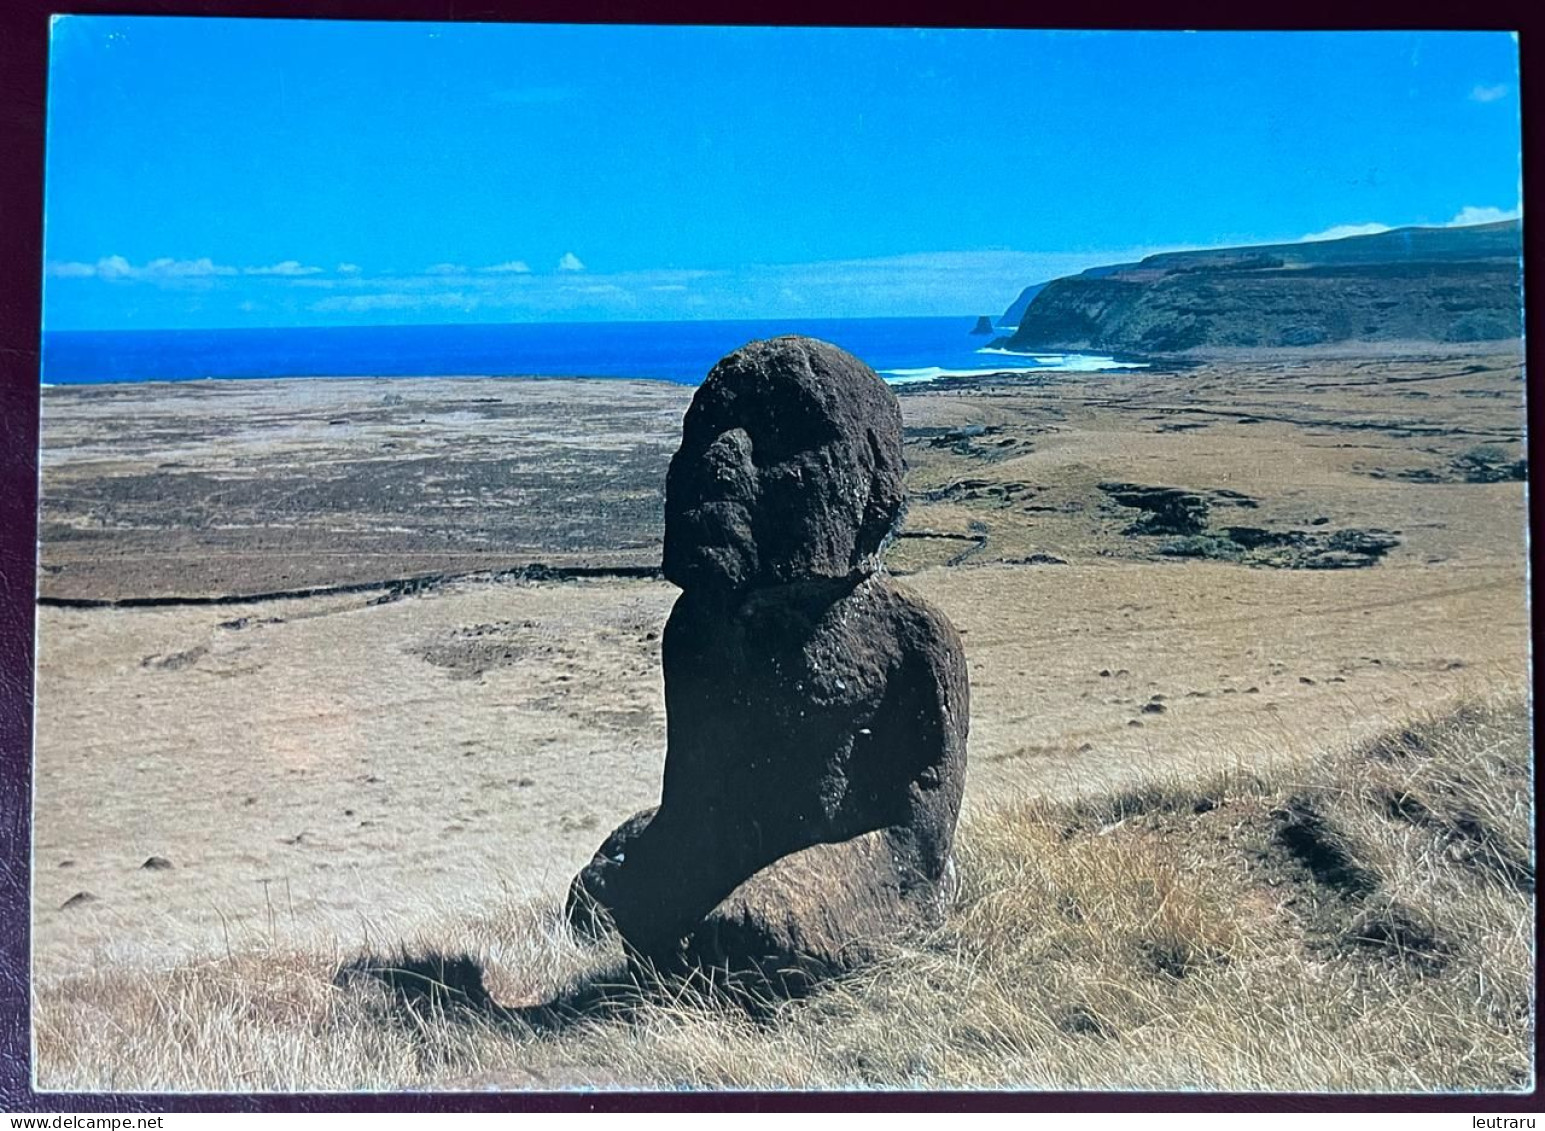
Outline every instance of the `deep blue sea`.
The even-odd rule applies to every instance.
[[[802,334],[829,341],[858,356],[895,383],[1008,370],[1084,371],[1125,366],[1108,358],[1074,354],[1019,354],[983,347],[996,336],[971,335],[974,317],[759,321],[634,322],[198,330],[52,331],[44,334],[42,382],[49,385],[219,378],[518,375],[647,378],[696,385],[720,357],[751,340],[783,334]]]

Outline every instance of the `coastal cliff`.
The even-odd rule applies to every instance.
[[[997,324],[1000,328],[1017,328],[1030,304],[1039,293],[1048,284],[1044,283],[1037,283],[1024,288],[1013,302],[998,319]]]
[[[1014,335],[999,342],[1010,349],[1090,350],[1121,353],[1170,353],[1211,348],[1305,346],[1348,341],[1421,340],[1463,342],[1516,338],[1521,332],[1521,224],[1516,221],[1459,228],[1412,228],[1330,241],[1159,254],[1135,263],[1100,268],[1048,283],[1031,301]]]

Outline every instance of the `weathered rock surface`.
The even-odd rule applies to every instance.
[[[1100,488],[1121,506],[1136,508],[1144,515],[1128,529],[1130,534],[1197,534],[1206,528],[1210,506],[1207,499],[1197,493],[1178,488],[1151,486],[1120,482],[1099,483]]]
[[[688,591],[698,585],[734,589],[812,578],[842,578],[876,570],[881,545],[898,521],[905,499],[899,404],[884,382],[859,360],[831,346],[808,339],[781,338],[749,345],[721,360],[695,395],[685,417],[681,447],[671,461],[667,478],[663,569],[667,578]]]
[[[1125,482],[1102,482],[1098,486],[1116,505],[1137,510],[1141,515],[1123,530],[1129,536],[1170,536],[1154,548],[1161,557],[1218,559],[1274,568],[1320,570],[1370,568],[1401,543],[1396,531],[1350,528],[1332,531],[1281,530],[1251,525],[1212,526],[1209,519],[1214,505],[1256,510],[1257,501],[1236,491],[1218,488],[1206,492]]]
[[[661,803],[632,817],[611,835],[571,886],[568,921],[583,934],[618,929],[637,962],[670,971],[699,967],[787,991],[866,960],[875,941],[938,916],[947,897],[953,835],[964,781],[968,709],[967,673],[960,638],[942,615],[879,571],[880,553],[903,511],[900,415],[894,397],[872,370],[834,347],[806,339],[783,338],[753,344],[719,362],[693,401],[667,483],[664,574],[683,589],[662,636],[668,744]]]

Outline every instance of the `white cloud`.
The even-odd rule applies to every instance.
[[[68,278],[94,277],[97,273],[97,265],[80,262],[56,262],[49,265],[47,273],[53,277]]]
[[[51,276],[63,278],[97,278],[107,280],[142,280],[174,285],[188,281],[208,281],[216,278],[242,275],[300,279],[325,273],[322,268],[308,265],[292,259],[269,265],[239,267],[218,263],[208,257],[184,260],[164,256],[152,259],[138,267],[120,254],[100,258],[94,263],[72,261],[49,264],[48,272]],[[339,273],[356,274],[360,269],[356,264],[339,264]]]
[[[1470,100],[1481,103],[1490,103],[1504,98],[1510,91],[1510,85],[1503,83],[1492,85],[1477,84],[1472,90],[1469,96]]]
[[[479,268],[479,272],[486,274],[525,274],[530,272],[530,267],[523,261],[514,260],[503,263]]]
[[[248,267],[242,269],[244,274],[260,276],[276,276],[293,277],[318,274],[322,272],[322,268],[304,265],[295,260],[287,260],[270,266]]]
[[[494,272],[479,266],[462,275],[404,274],[291,280],[287,286],[322,289],[310,311],[364,321],[391,312],[432,320],[437,315],[501,312],[519,319],[650,317],[699,317],[710,311],[715,317],[863,317],[882,312],[906,315],[997,314],[1026,286],[1100,265],[1133,261],[1158,252],[1187,250],[1173,245],[1129,248],[1093,248],[1069,253],[1039,253],[1002,249],[936,252],[834,261],[750,265],[720,270],[665,268],[615,272],[574,271]]]
[[[1337,225],[1321,231],[1300,237],[1300,242],[1332,240],[1356,236],[1377,234],[1391,230],[1391,225],[1375,222],[1359,224],[1347,224]]]
[[[1465,206],[1451,219],[1441,226],[1456,227],[1500,222],[1519,218],[1522,209],[1517,207],[1507,210],[1494,207]],[[1392,226],[1376,222],[1360,224],[1348,224],[1338,225],[1300,238],[1302,242],[1340,239],[1355,236],[1376,234],[1392,230]]]
[[[444,262],[429,266],[426,270],[426,274],[438,276],[448,276],[467,274],[469,269],[464,265]]]
[[[129,262],[122,256],[113,255],[99,259],[96,265],[97,275],[102,278],[128,278],[135,274],[135,270]]]
[[[57,277],[76,278],[94,277],[111,280],[130,279],[178,279],[236,275],[237,268],[217,264],[207,257],[191,260],[177,260],[170,257],[160,257],[152,260],[142,267],[136,267],[123,256],[114,255],[100,258],[93,264],[78,262],[57,263],[50,266],[49,273]]]
[[[1516,219],[1521,216],[1521,208],[1505,210],[1494,207],[1465,206],[1445,226],[1461,226],[1493,223]]]
[[[585,265],[573,252],[567,252],[560,260],[558,264],[558,269],[564,271],[581,271],[585,270]]]
[[[208,257],[187,261],[178,261],[166,256],[149,262],[141,273],[146,276],[155,277],[201,277],[234,275],[238,272],[235,268],[216,264]]]

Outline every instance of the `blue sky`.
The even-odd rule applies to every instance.
[[[1521,205],[1517,45],[1509,33],[1110,33],[453,25],[68,16],[53,24],[46,183],[45,329],[79,329],[999,313],[1025,284],[1166,248],[1290,240],[1320,233],[1516,216]]]

